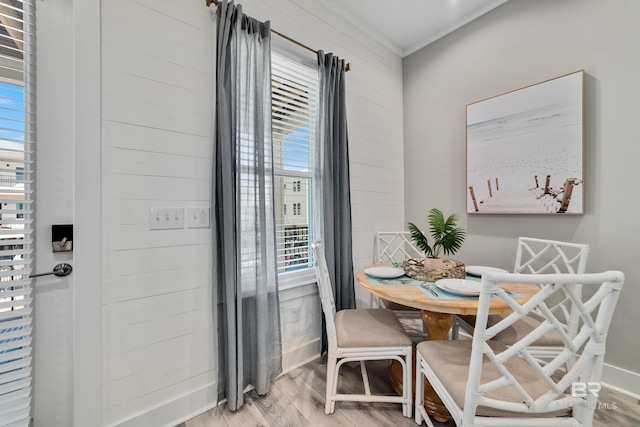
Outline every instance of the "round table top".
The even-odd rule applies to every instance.
[[[389,301],[415,308],[434,312],[455,314],[462,315],[476,315],[478,306],[478,299],[435,300],[431,298],[422,291],[417,286],[407,286],[395,285],[391,286],[377,285],[372,285],[363,269],[356,272],[356,280],[371,293]],[[514,284],[500,285],[523,296],[523,298],[516,298],[516,301],[522,304],[535,295],[539,290],[538,286],[531,284]],[[489,314],[504,314],[512,312],[512,310],[503,299],[491,299]]]

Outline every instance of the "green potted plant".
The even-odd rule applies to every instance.
[[[430,258],[439,258],[442,251],[446,255],[454,255],[461,247],[466,235],[465,230],[461,227],[457,227],[458,218],[456,214],[452,214],[445,220],[444,215],[438,208],[432,208],[428,214],[429,230],[433,239],[433,244],[430,245],[428,239],[414,223],[410,222],[408,224],[409,230],[412,238],[418,247]]]
[[[408,224],[410,234],[417,247],[425,253],[424,272],[428,277],[428,280],[433,280],[444,277],[456,277],[460,276],[464,279],[464,264],[451,260],[443,260],[440,255],[450,256],[455,254],[461,247],[466,237],[466,231],[457,225],[458,217],[455,213],[445,219],[444,214],[438,208],[431,208],[428,213],[428,219],[429,229],[432,239],[432,243],[429,243],[429,239],[414,223],[410,222]]]

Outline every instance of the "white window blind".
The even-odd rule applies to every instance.
[[[272,51],[272,116],[276,211],[276,235],[278,270],[281,273],[312,267],[310,243],[312,239],[312,180],[315,164],[313,153],[316,129],[318,77],[317,69],[305,66]],[[286,211],[287,204],[294,207]]]
[[[0,426],[26,426],[30,423],[32,400],[32,319],[33,315],[32,288],[30,275],[32,262],[34,209],[35,203],[33,189],[35,167],[32,156],[35,146],[35,23],[33,0],[0,0]]]

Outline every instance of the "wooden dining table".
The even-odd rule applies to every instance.
[[[374,284],[363,269],[356,272],[356,281],[374,295],[389,301],[421,310],[421,317],[429,340],[446,340],[455,319],[455,315],[476,315],[478,307],[478,298],[458,299],[437,299],[430,296],[418,286],[412,285],[394,285]],[[447,409],[430,385],[425,379],[425,408],[431,417],[440,422],[445,422],[451,419]],[[522,304],[531,298],[539,289],[536,285],[515,283],[500,285],[522,298],[515,298],[516,301]],[[402,394],[402,369],[399,363],[391,365],[389,369],[390,382],[396,392]],[[503,299],[493,299],[490,304],[489,314],[507,314],[513,311]]]

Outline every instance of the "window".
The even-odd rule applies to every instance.
[[[31,155],[35,150],[35,115],[34,111],[35,93],[35,53],[34,38],[35,32],[32,0],[18,1],[0,0],[0,130],[1,134],[0,141],[0,383],[3,389],[0,395],[0,405],[3,409],[2,424],[27,425],[30,419],[32,389],[31,340],[33,302],[32,297],[32,281],[28,277],[31,270],[33,247],[33,223],[34,195],[32,191],[35,169],[34,160]]]
[[[316,128],[317,70],[298,63],[272,51],[272,111],[273,145],[276,206],[282,206],[281,212],[276,211],[276,236],[278,272],[283,273],[312,267],[311,250],[311,241],[313,233],[310,214],[311,214],[314,165],[313,151]],[[292,213],[287,212],[286,205],[292,205]]]

